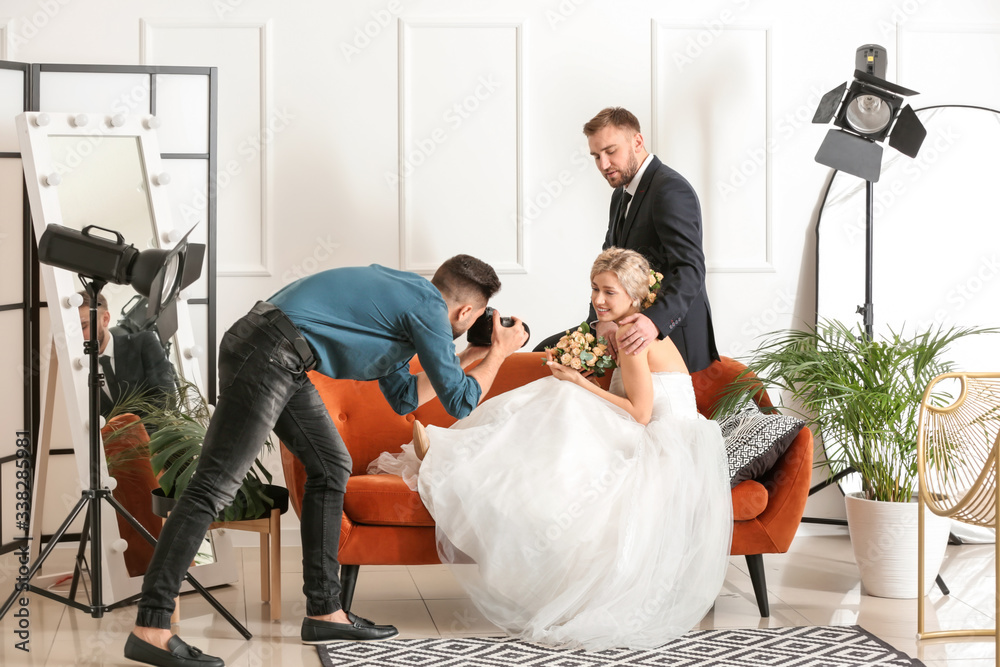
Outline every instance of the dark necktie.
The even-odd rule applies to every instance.
[[[101,355],[99,360],[104,376],[105,386],[102,390],[114,401],[116,398],[114,388],[116,388],[117,384],[112,367],[110,355]]]
[[[612,241],[616,247],[623,247],[624,241],[623,235],[625,219],[629,203],[632,197],[627,191],[623,191],[613,230]]]

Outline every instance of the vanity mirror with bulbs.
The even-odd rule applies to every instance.
[[[25,112],[15,118],[35,236],[40,239],[47,226],[55,224],[81,231],[91,225],[114,231],[139,251],[152,248],[170,248],[190,231],[172,218],[171,174],[161,154],[158,138],[159,118],[150,114],[114,114],[95,112]],[[88,362],[84,352],[80,320],[81,284],[77,274],[41,263],[39,270],[50,317],[52,347],[58,372],[51,376],[59,385],[60,401],[42,401],[42,422],[53,419],[53,412],[63,405],[81,486],[86,489],[89,475]],[[202,386],[201,350],[193,334],[188,294],[181,291],[169,322],[156,322],[162,342],[179,377]],[[139,591],[142,576],[129,576],[123,554],[128,544],[120,537],[114,511],[102,512],[104,596],[110,599],[122,599]],[[235,561],[228,536],[214,532],[207,544],[206,555],[193,570],[200,583],[209,586],[234,581]],[[108,283],[102,293],[108,302],[112,326],[143,327],[139,296],[131,286]],[[107,475],[106,462],[101,458],[102,479],[112,491],[118,482]],[[44,514],[58,514],[61,508],[53,507]],[[50,443],[39,441],[42,453]]]

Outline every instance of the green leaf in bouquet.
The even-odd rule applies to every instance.
[[[584,350],[580,354],[580,358],[582,362],[586,363],[595,358],[596,354],[595,356],[592,352]]]
[[[586,334],[591,332],[591,328],[587,322],[583,322],[578,328],[578,329],[581,333]]]

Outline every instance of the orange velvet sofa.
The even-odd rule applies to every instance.
[[[312,371],[310,375],[351,454],[354,465],[345,496],[339,552],[344,608],[349,610],[360,565],[439,564],[435,543],[434,522],[417,493],[410,490],[398,475],[366,475],[367,465],[384,451],[400,452],[401,445],[412,441],[412,421],[447,427],[454,422],[436,398],[405,417],[395,413],[381,395],[377,383],[332,379]],[[802,517],[810,486],[813,455],[812,433],[806,427],[763,479],[744,481],[732,490],[734,526],[731,554],[745,556],[762,618],[769,615],[762,554],[787,552]],[[720,393],[746,366],[726,357],[692,376],[699,411],[708,417]],[[501,368],[487,398],[550,375],[539,354],[524,352],[511,355]],[[301,463],[282,445],[281,456],[285,478],[295,512],[300,513],[306,473]],[[756,399],[761,406],[772,405],[763,390]]]

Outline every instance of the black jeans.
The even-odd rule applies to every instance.
[[[306,615],[317,616],[341,610],[338,552],[344,492],[352,467],[351,458],[319,395],[306,374],[303,361],[291,343],[265,315],[257,314],[256,308],[233,325],[221,340],[219,359],[220,400],[208,428],[196,474],[165,523],[143,583],[136,625],[169,629],[174,600],[211,522],[232,500],[271,429],[304,465],[307,475],[301,515],[304,591],[307,601]]]

